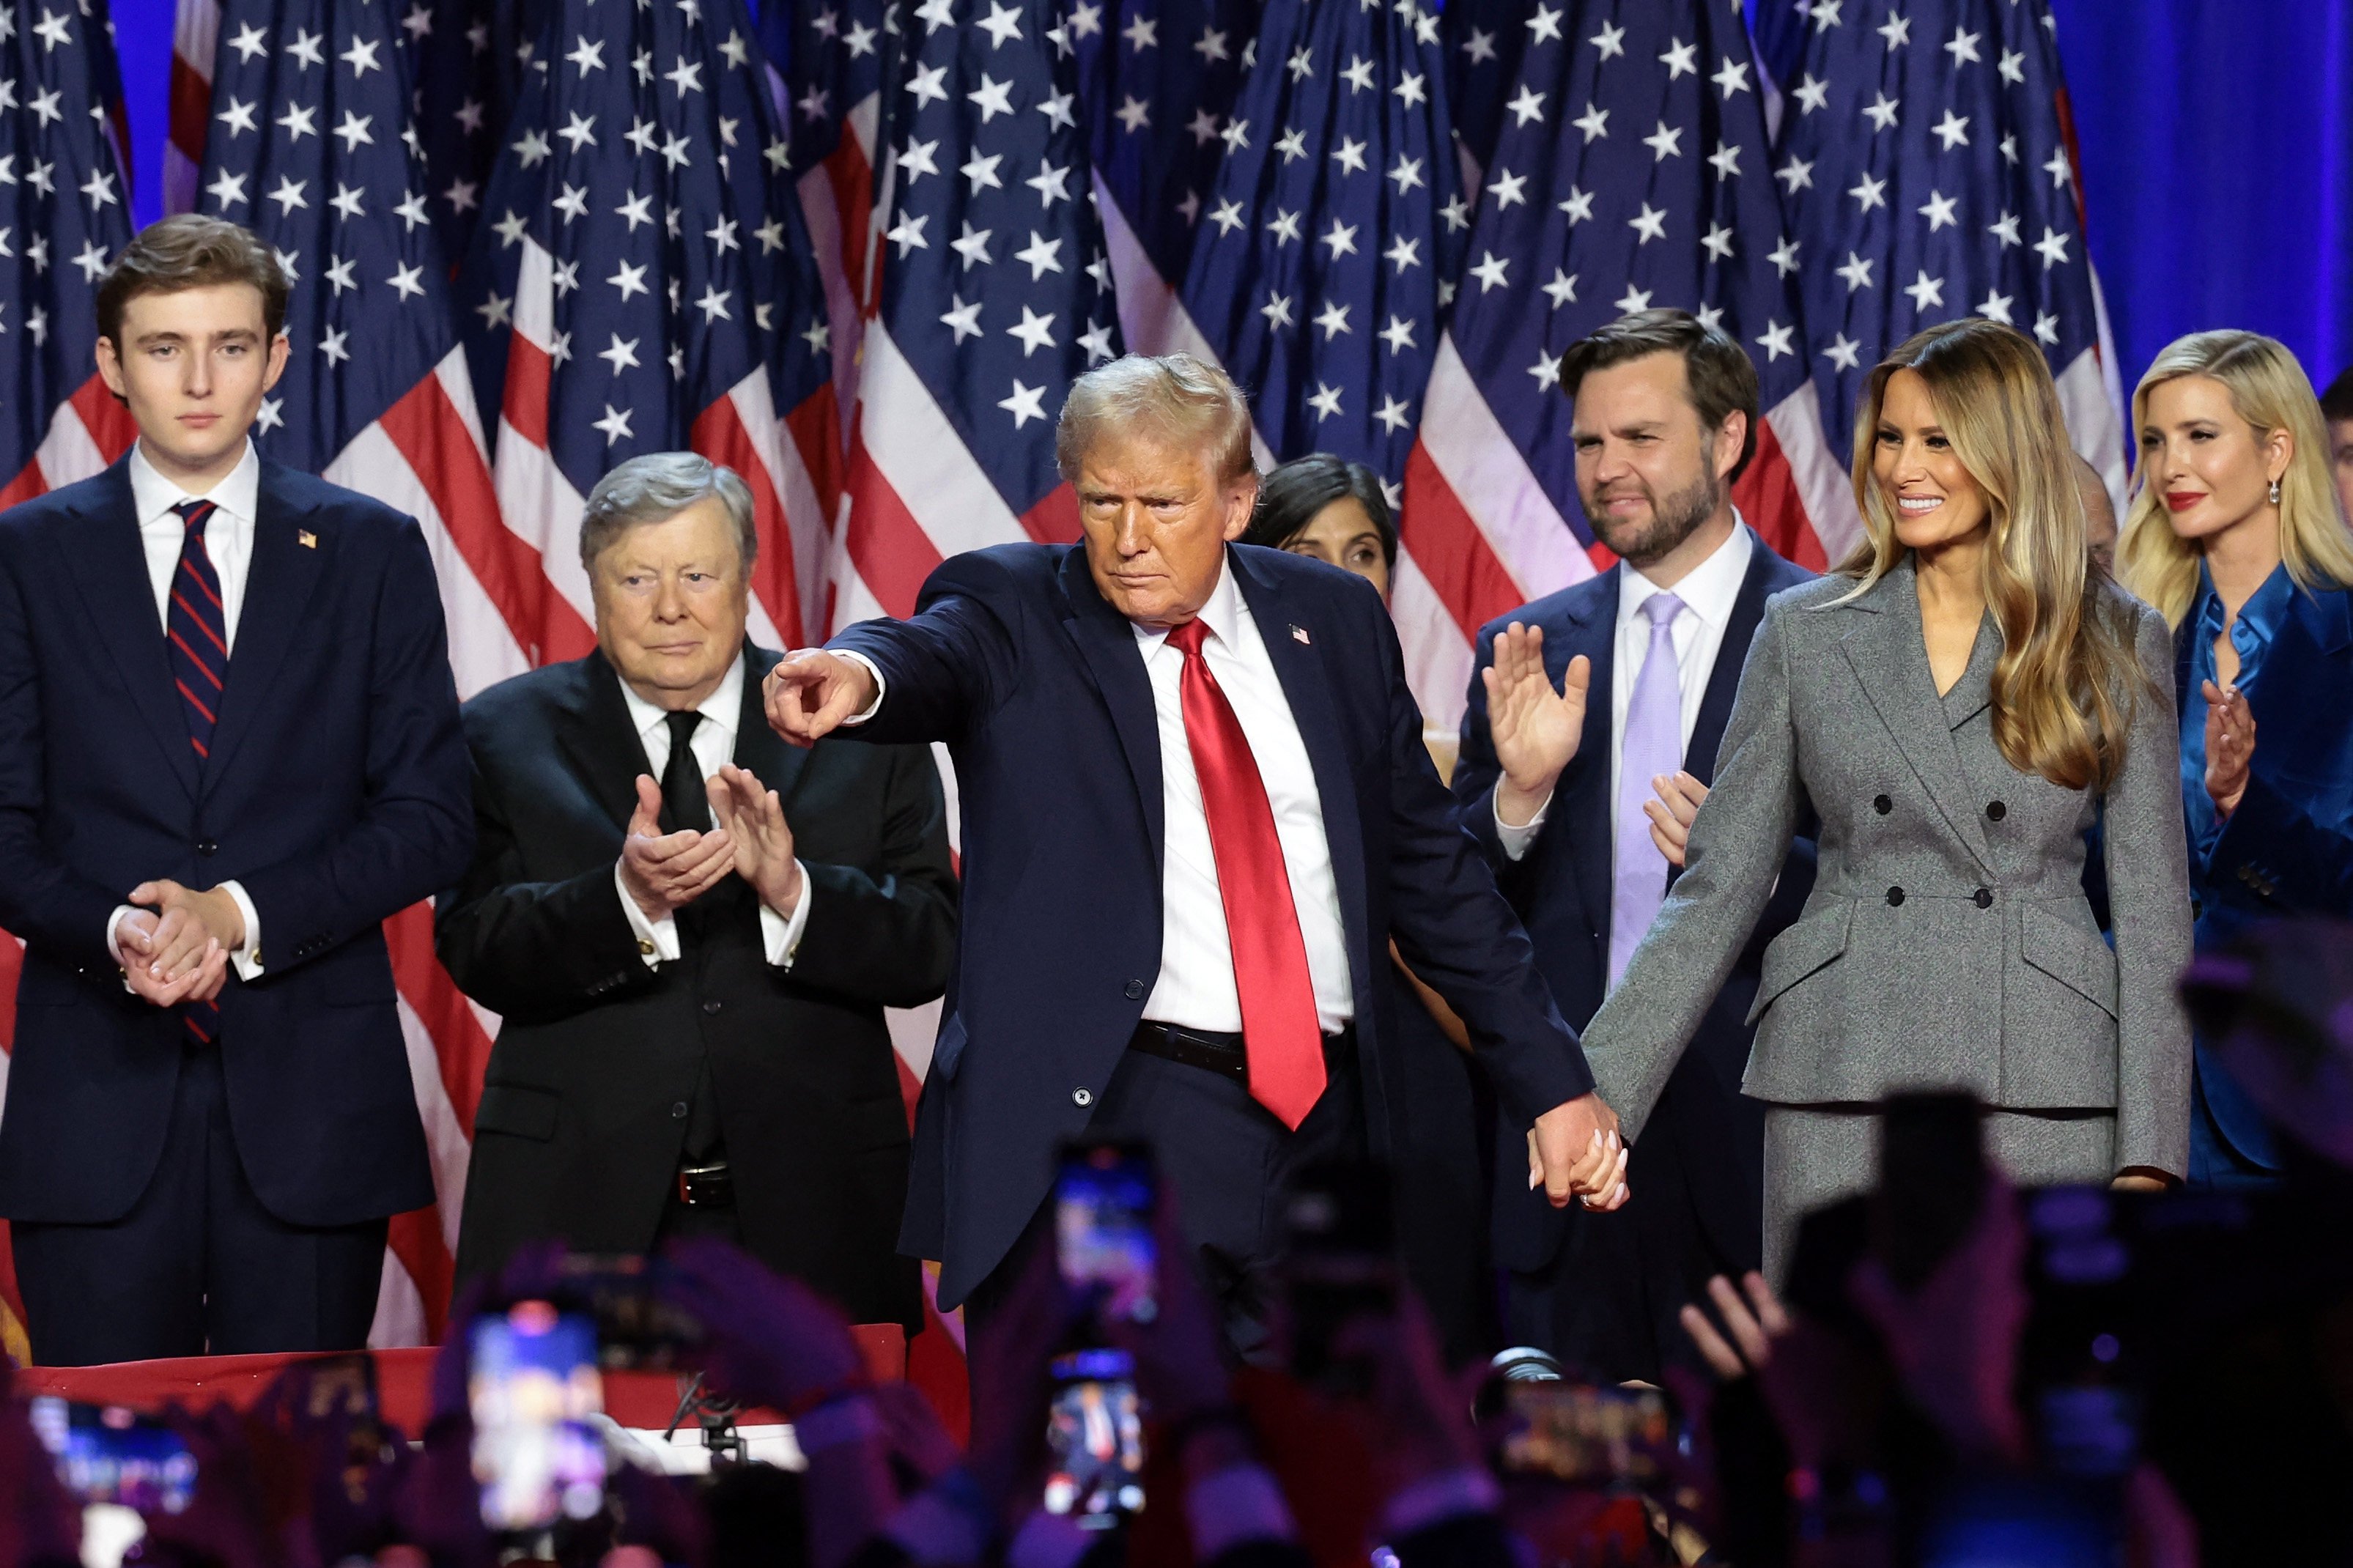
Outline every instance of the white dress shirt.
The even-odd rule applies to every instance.
[[[702,717],[690,741],[700,775],[708,780],[733,760],[745,684],[741,658],[732,663],[718,687],[697,708]],[[802,891],[792,911],[781,913],[762,901],[758,911],[767,963],[789,971],[808,919],[812,900],[806,866],[797,859]],[[649,917],[628,890],[617,859],[614,869],[617,892],[648,968],[680,959],[681,951],[674,911],[656,920]],[[659,784],[668,766],[672,743],[667,710],[640,697],[623,679],[619,688],[645,752],[650,774]]]
[[[206,548],[220,586],[225,636],[233,658],[254,544],[260,464],[249,439],[240,463],[203,498],[194,497],[159,472],[144,456],[143,445],[135,443],[126,464],[142,544],[156,606],[160,637],[168,626],[169,594],[186,536],[186,522],[172,509],[191,499],[208,499],[216,508],[205,527]],[[229,956],[240,979],[250,982],[262,973],[259,916],[248,896],[237,880],[218,884],[236,902],[245,925],[245,943]],[[108,925],[108,944],[119,964],[123,960],[117,940],[121,921],[134,910],[128,903],[116,908]]]
[[[1718,548],[1667,591],[1630,565],[1620,574],[1611,668],[1609,798],[1614,815],[1620,794],[1624,731],[1634,687],[1649,648],[1651,627],[1641,607],[1656,594],[1672,591],[1683,605],[1672,623],[1671,635],[1677,659],[1682,740],[1688,748],[1731,615],[1753,556],[1755,537],[1736,514],[1733,531]],[[1522,858],[1547,816],[1549,796],[1528,823],[1515,827],[1497,818],[1498,838],[1508,858]]]
[[[1246,601],[1235,584],[1229,561],[1200,616],[1211,635],[1203,642],[1203,658],[1237,716],[1269,797],[1302,934],[1322,1030],[1334,1034],[1354,1017],[1354,996],[1334,870],[1313,766],[1291,707]],[[1185,657],[1168,645],[1166,630],[1133,627],[1154,696],[1164,793],[1163,931],[1161,969],[1142,1013],[1149,1020],[1205,1031],[1236,1033],[1243,1027],[1229,935],[1206,815],[1182,714],[1180,681]],[[881,710],[885,689],[881,670],[861,654],[840,650],[866,668],[877,683],[874,699],[847,725],[861,724]]]
[[[1317,784],[1303,737],[1259,630],[1227,564],[1200,616],[1210,632],[1202,646],[1203,658],[1237,716],[1269,796],[1303,942],[1322,1029],[1335,1033],[1355,1016],[1341,912]],[[1163,932],[1161,970],[1143,1011],[1146,1019],[1208,1031],[1240,1032],[1242,1026],[1230,942],[1203,802],[1183,717],[1180,683],[1185,658],[1162,631],[1136,626],[1134,633],[1153,691],[1160,750],[1164,802]]]

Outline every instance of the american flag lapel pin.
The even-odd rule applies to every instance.
[[[1312,640],[1306,629],[1293,623],[1289,628],[1293,638],[1300,644],[1312,646]]]
[[[316,533],[306,530],[297,530],[297,542],[302,547],[308,549],[315,549],[318,542]]]

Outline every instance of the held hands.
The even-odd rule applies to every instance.
[[[1547,799],[1559,774],[1575,757],[1582,736],[1591,670],[1590,661],[1582,655],[1571,659],[1559,690],[1553,689],[1543,658],[1541,629],[1513,622],[1493,644],[1493,664],[1481,672],[1488,701],[1490,731],[1503,776],[1497,786],[1497,809],[1503,821],[1525,826]]]
[[[638,805],[628,824],[620,865],[620,875],[634,901],[651,921],[663,920],[706,892],[736,867],[734,846],[723,825],[710,834],[689,830],[662,835],[658,822],[662,803],[659,791],[651,776],[640,773],[636,780]]]
[[[821,649],[803,649],[787,654],[763,680],[766,719],[780,737],[797,745],[808,746],[872,704],[878,692],[874,674],[860,662]]]
[[[116,929],[125,978],[135,994],[161,1008],[216,998],[226,981],[229,952],[244,944],[243,920],[232,897],[217,889],[200,894],[167,879],[142,883],[126,900],[137,908]]]
[[[1630,1152],[1620,1133],[1617,1114],[1594,1092],[1558,1105],[1537,1119],[1528,1135],[1531,1189],[1542,1185],[1553,1207],[1565,1207],[1574,1195],[1588,1209],[1605,1212],[1622,1206],[1630,1195],[1627,1174]]]
[[[2206,787],[2221,817],[2227,819],[2240,803],[2250,779],[2252,756],[2255,744],[2255,723],[2243,691],[2236,685],[2218,688],[2214,681],[2205,680],[2200,689],[2208,705],[2205,723]]]
[[[765,788],[753,773],[729,763],[706,784],[714,823],[733,846],[733,868],[769,908],[788,918],[803,895],[803,879],[795,855],[795,837],[785,817],[777,792]]]
[[[1689,831],[1700,805],[1709,796],[1710,789],[1689,773],[1681,771],[1672,775],[1654,775],[1651,781],[1658,799],[1643,803],[1643,809],[1651,820],[1651,837],[1671,866],[1680,868],[1685,865]]]

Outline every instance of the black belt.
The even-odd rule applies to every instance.
[[[679,1200],[685,1206],[711,1208],[730,1208],[734,1203],[732,1171],[724,1162],[707,1165],[681,1166],[677,1173],[676,1188]]]
[[[1248,1081],[1248,1057],[1243,1035],[1238,1032],[1206,1031],[1146,1020],[1138,1025],[1129,1042],[1128,1048],[1220,1074],[1246,1086]],[[1336,1033],[1323,1036],[1327,1063],[1353,1042],[1353,1025],[1345,1025]]]

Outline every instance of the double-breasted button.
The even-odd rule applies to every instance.
[[[705,1001],[702,1005],[702,1012],[707,1016],[716,1016],[722,1012],[723,1005],[721,1001],[714,999]]]
[[[1132,979],[1125,984],[1124,994],[1128,999],[1134,1000],[1142,999],[1145,995],[1146,988],[1145,984],[1142,980]]]
[[[2000,822],[2005,818],[2007,810],[2005,803],[1997,799],[1988,804],[1985,809],[1985,814],[1988,819],[1994,822]]]
[[[1091,1106],[1093,1100],[1092,1093],[1088,1088],[1082,1086],[1072,1090],[1071,1099],[1073,1103],[1082,1109]]]
[[[1905,890],[1899,886],[1894,886],[1888,889],[1886,895],[1886,901],[1891,906],[1899,906],[1903,904],[1905,897]]]
[[[1980,910],[1991,907],[1993,901],[1993,896],[1989,889],[1980,887],[1973,893],[1973,901]]]
[[[689,1112],[689,1105],[683,1101],[677,1101],[670,1108],[670,1114],[673,1120],[684,1120]]]
[[[217,853],[218,847],[216,840],[206,838],[196,841],[195,846],[195,851],[200,857],[210,858]]]
[[[1877,814],[1883,816],[1892,813],[1893,804],[1891,799],[1885,793],[1875,796],[1873,802],[1873,807]]]

